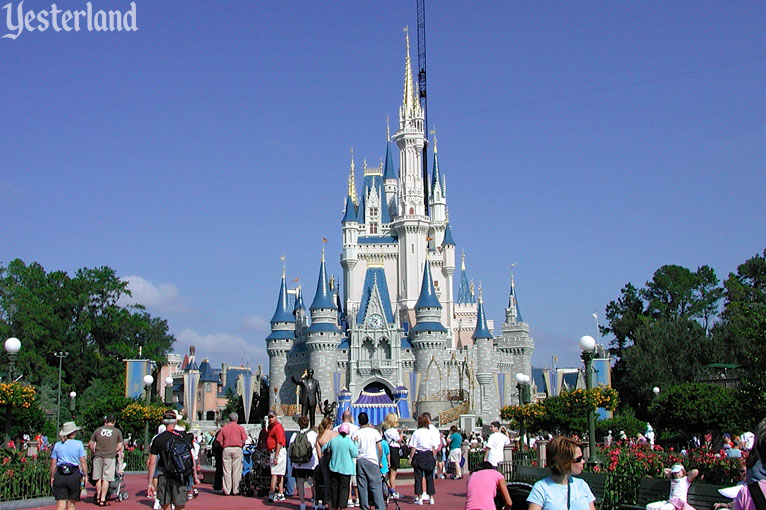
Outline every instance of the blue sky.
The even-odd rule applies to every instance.
[[[358,159],[376,163],[384,156],[386,116],[395,124],[402,93],[405,24],[415,33],[416,2],[193,2],[136,0],[138,32],[24,32],[15,40],[0,38],[0,260],[38,261],[49,271],[108,265],[130,280],[137,299],[168,320],[180,352],[192,343],[213,361],[267,363],[264,338],[276,301],[283,254],[289,278],[300,277],[308,300],[313,298],[323,236],[327,238],[329,271],[339,275],[340,227],[351,145]],[[742,261],[763,250],[766,143],[766,10],[761,2],[443,2],[427,4],[429,123],[437,128],[441,171],[446,175],[450,218],[458,250],[466,251],[469,276],[483,285],[486,310],[499,326],[507,299],[512,261],[523,315],[536,341],[535,366],[550,365],[554,352],[562,364],[577,364],[579,336],[595,332],[594,318],[628,281],[641,285],[663,264],[711,265],[722,279]],[[129,9],[127,1],[95,2],[94,8]],[[50,9],[49,1],[25,0],[24,10]],[[85,0],[56,2],[61,9],[85,9]],[[0,35],[7,34],[5,9],[0,10]]]

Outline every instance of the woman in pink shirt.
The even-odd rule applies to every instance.
[[[497,471],[490,463],[485,461],[480,465],[479,470],[472,473],[468,481],[467,486],[465,510],[493,510],[496,508],[495,503],[495,499],[498,489],[504,500],[506,510],[511,508],[512,501],[508,491],[503,474]]]

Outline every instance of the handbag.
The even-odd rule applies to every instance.
[[[404,458],[408,457],[410,453],[410,447],[404,443],[400,443],[400,455],[403,459]]]
[[[73,474],[77,469],[78,471],[78,467],[77,465],[69,464],[60,464],[58,465],[57,466],[57,472],[62,475],[69,475]]]

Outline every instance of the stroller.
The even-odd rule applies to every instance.
[[[124,473],[120,472],[115,474],[115,479],[109,483],[107,491],[106,500],[115,499],[120,502],[129,498],[129,494],[127,490],[124,479]]]
[[[269,491],[271,474],[268,454],[254,445],[248,445],[243,450],[243,468],[242,477],[240,483],[240,494],[250,497],[263,497],[267,496]]]

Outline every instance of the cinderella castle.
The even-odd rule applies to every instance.
[[[449,221],[446,178],[440,171],[435,137],[432,173],[424,181],[422,156],[428,143],[424,129],[424,113],[416,97],[407,38],[403,98],[399,111],[399,126],[392,138],[400,151],[397,177],[389,136],[384,159],[377,167],[365,165],[359,195],[352,156],[342,228],[341,283],[328,276],[323,248],[316,291],[307,313],[301,287],[288,289],[284,266],[277,304],[266,341],[269,359],[270,408],[287,415],[297,413],[296,380],[310,368],[321,385],[322,399],[339,402],[338,415],[347,408],[355,415],[365,410],[376,424],[390,411],[405,419],[427,411],[443,425],[457,421],[460,415],[476,415],[486,422],[497,419],[501,407],[519,402],[514,376],[518,371],[530,376],[534,342],[519,310],[513,276],[500,336],[493,336],[494,324],[486,319],[481,290],[477,294],[466,273],[465,256],[460,255],[459,282],[455,282],[456,244]]]

